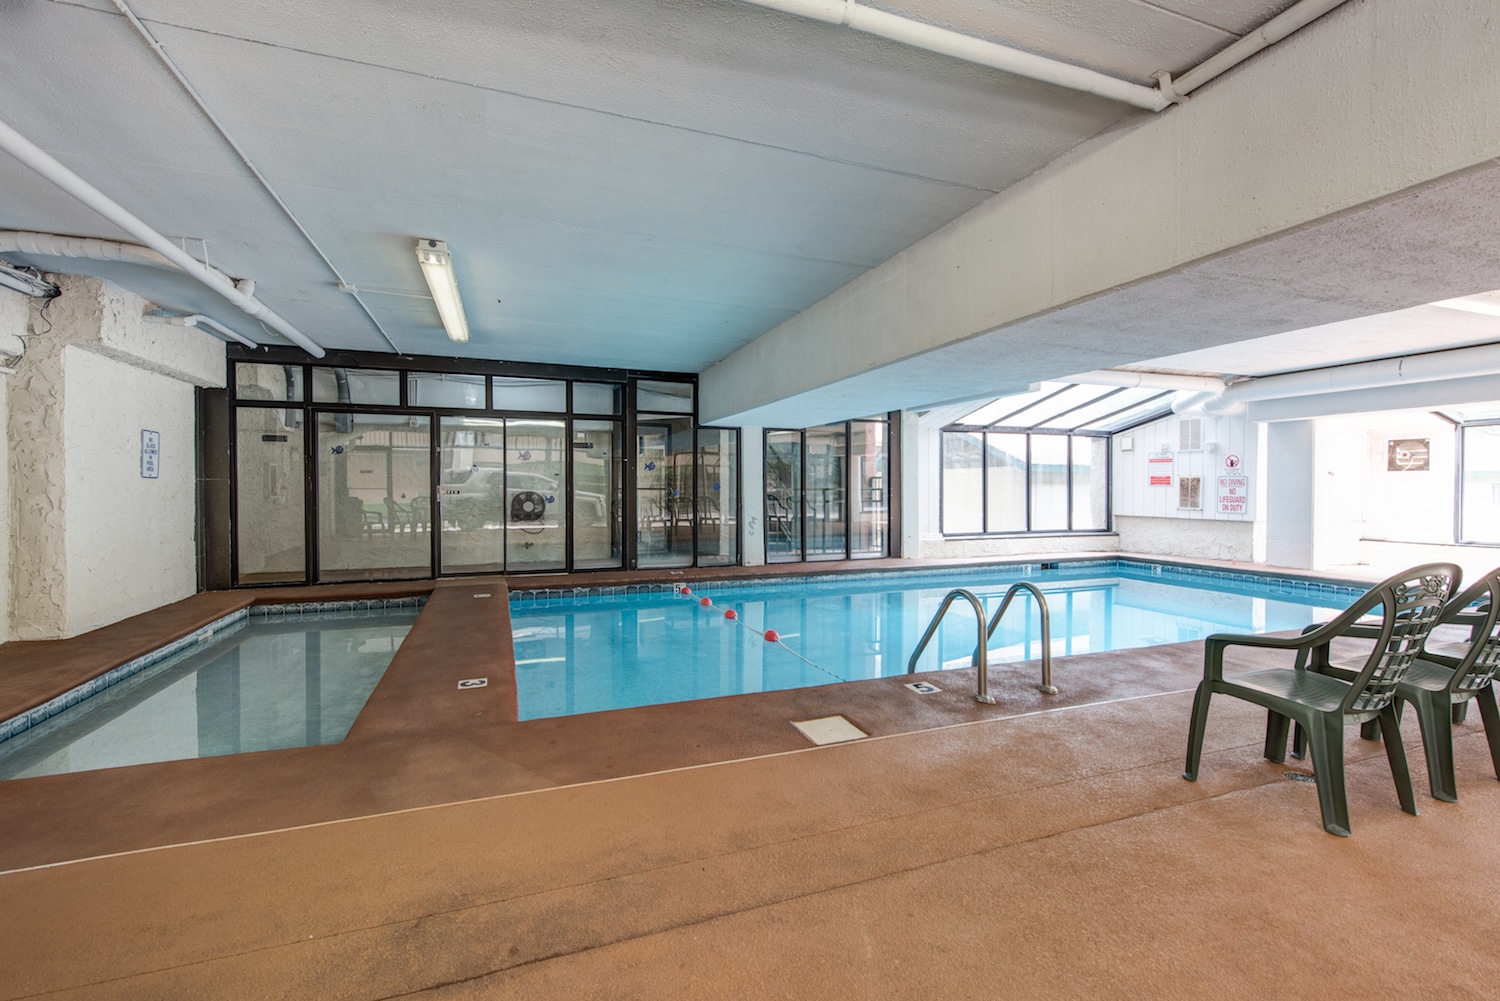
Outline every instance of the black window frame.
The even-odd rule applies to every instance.
[[[1113,533],[1113,449],[1108,445],[1113,433],[1103,431],[1055,430],[1021,426],[953,424],[945,427],[939,432],[938,491],[939,532],[945,538],[1010,538],[1026,536],[1091,535],[1107,535]],[[1025,499],[1024,503],[1026,528],[1022,530],[989,531],[989,459],[988,434],[1024,435],[1026,439]],[[945,524],[946,459],[949,434],[981,434],[980,494],[979,498],[981,531],[976,532],[949,532]],[[1033,529],[1032,460],[1032,436],[1067,437],[1066,529]],[[1100,528],[1074,529],[1074,438],[1104,440],[1105,509],[1104,526]]]

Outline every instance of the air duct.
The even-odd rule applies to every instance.
[[[1225,381],[1219,378],[1156,372],[1113,369],[1089,371],[1056,380],[1081,385],[1114,386],[1129,388],[1166,389],[1216,395],[1225,389]]]
[[[1173,406],[1176,413],[1199,412],[1211,415],[1235,414],[1243,411],[1247,404],[1267,400],[1381,388],[1420,383],[1500,374],[1500,343],[1404,356],[1245,380],[1231,385],[1215,396],[1184,399]]]

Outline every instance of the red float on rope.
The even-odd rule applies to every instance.
[[[685,585],[680,587],[680,592],[682,595],[691,596],[692,594],[691,588]]]
[[[737,612],[733,609],[729,609],[724,612],[724,617],[729,620],[735,620],[737,617]]]
[[[765,640],[768,642],[779,642],[779,634],[773,629],[767,629],[763,635]]]
[[[709,607],[712,603],[710,597],[703,597],[700,601],[700,605],[704,607]]]

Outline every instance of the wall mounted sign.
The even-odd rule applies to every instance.
[[[1152,454],[1148,459],[1148,485],[1153,486],[1171,486],[1173,482],[1173,455],[1169,453]]]
[[[1242,474],[1218,476],[1217,508],[1218,514],[1246,514],[1248,510],[1248,475]]]
[[[1235,454],[1229,454],[1225,456],[1224,463],[1225,468],[1230,470],[1237,469],[1241,466],[1241,459],[1239,455]]]
[[[142,429],[141,434],[141,444],[140,465],[142,478],[155,479],[159,478],[160,446],[160,432]]]
[[[1429,471],[1430,452],[1429,447],[1430,439],[1401,439],[1397,440],[1388,440],[1388,471]]]

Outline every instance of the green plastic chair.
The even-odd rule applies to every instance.
[[[1500,716],[1492,683],[1500,666],[1500,568],[1496,568],[1446,605],[1437,624],[1469,625],[1471,633],[1466,641],[1436,642],[1430,635],[1396,691],[1398,706],[1411,703],[1416,712],[1422,735],[1431,795],[1441,801],[1456,802],[1457,794],[1453,750],[1452,723],[1461,722],[1470,699],[1478,703],[1496,775],[1500,779]],[[1318,669],[1334,677],[1349,681],[1356,666],[1346,660],[1336,659]],[[1376,632],[1367,626],[1351,630],[1349,635],[1373,637]],[[1380,739],[1375,729],[1368,724],[1361,730],[1365,739]],[[1294,754],[1300,756],[1304,739],[1300,729],[1294,741]]]
[[[1324,829],[1345,838],[1350,832],[1344,774],[1344,726],[1378,720],[1403,811],[1415,815],[1417,811],[1399,729],[1395,694],[1462,573],[1456,565],[1436,562],[1404,571],[1378,584],[1332,621],[1291,638],[1256,635],[1215,634],[1206,639],[1204,679],[1196,690],[1183,778],[1196,782],[1211,696],[1226,694],[1267,708],[1268,714],[1264,756],[1275,763],[1285,761],[1289,725],[1294,721],[1310,736],[1313,763]],[[1350,681],[1339,680],[1313,668],[1329,666],[1329,645],[1378,607],[1382,618],[1374,633],[1376,642]],[[1294,667],[1247,671],[1225,678],[1223,666],[1224,651],[1233,646],[1259,647],[1298,653]]]

